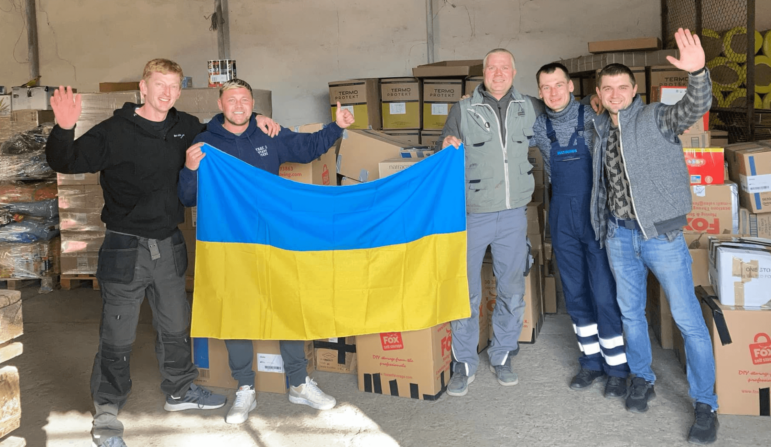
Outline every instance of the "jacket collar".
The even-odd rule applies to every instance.
[[[629,107],[620,111],[619,114],[619,118],[622,128],[633,120],[643,109],[644,105],[639,94],[634,97],[632,102]],[[607,136],[611,123],[610,114],[606,111],[596,117],[594,121],[595,123],[595,127],[599,136],[603,139]]]

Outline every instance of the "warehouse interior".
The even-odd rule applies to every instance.
[[[427,119],[385,135],[367,136],[384,128],[386,105],[380,93],[395,77],[427,89],[433,76],[464,87],[466,95],[481,81],[481,60],[492,48],[505,48],[516,56],[515,89],[537,97],[536,71],[544,64],[560,60],[575,73],[576,99],[592,94],[597,70],[615,60],[639,67],[648,101],[662,98],[663,87],[686,85],[657,83],[656,71],[674,72],[663,57],[676,54],[672,36],[678,26],[688,26],[719,43],[713,58],[727,56],[722,46],[727,33],[737,33],[736,45],[747,47],[746,31],[734,31],[751,22],[759,37],[754,63],[771,63],[771,2],[752,0],[581,1],[539,0],[310,1],[160,0],[54,2],[45,0],[0,0],[0,43],[6,62],[0,66],[0,98],[43,86],[71,85],[85,98],[76,138],[127,102],[142,102],[137,86],[147,60],[166,57],[180,64],[192,90],[183,90],[178,107],[206,122],[217,112],[218,85],[211,85],[212,61],[237,60],[237,77],[252,84],[256,111],[297,132],[314,132],[335,119],[336,88],[358,82],[378,98],[366,98],[370,120],[339,141],[327,157],[369,145],[397,157],[421,157],[407,161],[380,157],[362,178],[362,167],[324,158],[337,172],[332,185],[354,185],[393,174],[431,154],[442,127],[421,126]],[[579,365],[573,324],[567,313],[548,231],[548,180],[537,148],[527,155],[540,179],[527,212],[528,236],[534,243],[525,328],[513,367],[519,376],[518,386],[501,388],[488,368],[486,336],[481,337],[479,373],[464,398],[446,395],[449,361],[430,400],[365,391],[351,337],[305,344],[312,378],[338,402],[333,410],[321,411],[288,402],[283,371],[277,388],[257,389],[257,406],[244,425],[225,424],[227,409],[164,411],[151,308],[143,303],[131,360],[133,391],[120,416],[128,446],[423,446],[572,445],[633,446],[684,445],[694,415],[685,368],[684,344],[658,282],[648,278],[648,314],[657,397],[644,415],[625,411],[623,399],[605,399],[600,384],[580,393],[567,388]],[[49,169],[47,178],[1,174],[0,184],[6,191],[24,191],[57,204],[56,236],[0,243],[0,287],[9,289],[0,301],[0,403],[0,447],[90,445],[94,406],[88,385],[99,340],[102,299],[95,275],[98,250],[104,235],[98,174],[58,176]],[[728,208],[714,205],[714,221],[690,220],[686,238],[694,264],[694,283],[715,296],[710,270],[716,262],[709,237],[755,237],[771,248],[771,214],[743,196],[741,177],[743,151],[762,151],[771,179],[771,105],[771,68],[750,69],[730,57],[710,69],[726,87],[713,91],[713,110],[693,148],[721,148],[720,176],[726,180],[694,191],[694,199],[727,195]],[[718,364],[717,382],[738,370],[762,397],[723,405],[716,446],[768,446],[768,388],[771,354],[764,359],[741,360],[758,369],[749,371],[731,360]],[[743,332],[753,332],[750,349],[771,350],[771,323],[769,305],[743,308],[743,302],[711,309],[703,303],[716,352],[728,345],[717,327],[727,321],[736,343]],[[49,107],[24,106],[0,115],[0,142],[36,133],[37,125],[54,120]],[[230,378],[223,347],[211,342],[207,345],[213,364],[198,383],[234,400],[237,383]],[[196,216],[190,207],[179,227],[188,242],[187,298],[193,303]],[[302,182],[329,185],[329,176],[314,165],[286,164],[281,176]],[[481,273],[487,283],[481,333],[487,335],[496,291],[492,265],[486,262]],[[654,47],[593,52],[591,43],[627,40],[654,40]],[[458,60],[449,76],[426,64]],[[17,247],[25,244],[46,246],[44,257]],[[18,267],[32,257],[46,266]],[[362,104],[341,102],[352,111]],[[0,191],[1,206],[11,193]]]

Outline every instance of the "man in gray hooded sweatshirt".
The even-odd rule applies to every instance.
[[[673,317],[684,338],[690,395],[695,402],[695,421],[689,433],[689,441],[702,444],[714,442],[717,437],[717,397],[714,392],[715,367],[711,341],[694,290],[690,255],[682,234],[691,205],[689,177],[679,136],[707,112],[711,104],[711,81],[705,65],[705,54],[698,37],[681,28],[675,35],[681,59],[667,58],[676,68],[689,72],[688,88],[683,99],[673,105],[656,104],[644,105],[640,99],[632,72],[622,64],[610,64],[598,74],[597,91],[607,112],[596,117],[593,133],[593,190],[591,204],[592,224],[599,240],[605,243],[617,287],[617,297],[623,320],[628,366],[634,375],[625,407],[631,412],[646,412],[648,401],[655,397],[650,342],[645,314],[647,273],[649,268],[660,282],[669,301]]]

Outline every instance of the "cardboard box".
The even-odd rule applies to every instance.
[[[380,80],[381,92],[381,99],[382,129],[421,129],[421,84],[419,79],[415,78],[385,78]]]
[[[363,183],[362,182],[342,176],[340,183],[340,186],[351,186],[355,185]]]
[[[98,173],[65,174],[57,173],[57,185],[100,185],[100,174]]]
[[[12,87],[12,110],[22,110],[26,109],[41,110],[51,110],[50,99],[57,87],[41,86],[39,87]]]
[[[102,120],[111,117],[115,109],[119,109],[123,107],[125,103],[131,103],[138,104],[142,103],[141,93],[136,89],[129,91],[116,91],[109,93],[81,93],[81,100],[82,112],[81,119],[86,115],[99,115]],[[216,107],[216,99],[215,101],[215,109]]]
[[[738,143],[725,146],[724,151],[724,155],[729,174],[729,179],[738,184],[741,184],[740,171],[739,173],[740,164],[739,160],[741,152],[747,149],[755,149],[769,147],[759,142],[751,142],[747,143]]]
[[[748,209],[754,213],[766,213],[771,212],[771,147],[760,147],[758,148],[742,150],[736,153],[738,160],[738,170],[741,188],[740,199],[742,206]]]
[[[523,324],[522,331],[519,338],[519,343],[533,343],[535,342],[543,324],[544,312],[542,304],[542,285],[541,276],[539,268],[539,258],[540,254],[536,251],[532,251],[532,256],[534,261],[525,279],[525,294],[524,298],[526,305],[523,318]],[[490,284],[489,298],[487,302],[490,326],[491,339],[494,331],[492,320],[497,294],[495,278],[489,278],[483,278],[483,284]],[[495,295],[493,296],[491,291],[495,291]]]
[[[183,223],[178,226],[182,230],[196,230],[197,211],[197,207],[190,207],[185,209],[185,217]]]
[[[544,275],[544,292],[543,296],[544,306],[544,312],[550,314],[557,314],[557,304],[556,281],[556,277],[553,275],[548,276]]]
[[[395,140],[399,141],[403,144],[409,146],[421,146],[420,137],[420,130],[414,129],[409,129],[407,130],[384,130],[383,133],[388,136]]]
[[[450,323],[445,323],[431,328],[417,331],[384,333],[373,334],[356,337],[358,360],[358,377],[359,391],[424,400],[437,400],[445,390],[450,378],[451,352],[452,337]]]
[[[703,131],[701,132],[691,132],[680,135],[678,137],[684,148],[706,148],[710,147],[710,131]]]
[[[82,253],[74,255],[62,255],[60,259],[61,275],[76,275],[80,274],[89,275],[95,275],[98,264],[98,253]]]
[[[12,110],[12,95],[8,95],[2,94],[4,95],[0,95],[0,117],[10,117]]]
[[[740,208],[739,227],[738,234],[745,236],[756,237],[768,239],[771,239],[771,213],[761,214],[754,214],[745,208]]]
[[[711,145],[717,147],[724,147],[728,145],[728,132],[723,130],[719,130],[711,129],[710,134]]]
[[[101,209],[104,205],[104,198],[102,189],[100,185],[59,185],[58,190],[58,202],[60,210],[64,210],[76,208],[80,208]]]
[[[6,290],[0,291],[0,343],[4,343],[23,335],[22,300],[20,291]]]
[[[482,289],[479,310],[479,337],[477,351],[479,353],[486,349],[489,345],[492,332],[490,328],[491,326],[491,312],[488,308],[488,304],[491,300],[494,302],[497,295],[496,284],[493,272],[493,267],[491,262],[483,262],[480,276]]]
[[[756,240],[746,241],[740,239],[724,237],[725,238],[711,238],[709,244],[709,273],[711,285],[717,293],[721,304],[748,308],[771,307],[771,294],[767,291],[771,290],[771,243],[761,244]]]
[[[664,66],[656,66],[648,67],[651,92],[654,87],[668,86],[681,87],[687,87],[688,83],[688,72],[677,69],[670,65]],[[650,102],[656,102],[652,97]]]
[[[188,262],[186,272],[186,277],[193,278],[195,273],[195,263],[196,253],[194,247],[191,251],[191,247],[197,246],[194,238],[191,243],[187,243],[187,239],[186,238],[187,250],[188,248],[187,254]]]
[[[541,232],[542,225],[540,220],[541,208],[542,205],[538,203],[529,203],[526,207],[527,233],[528,236],[540,236]]]
[[[452,61],[444,61],[428,64],[420,65],[412,69],[413,76],[425,78],[442,77],[458,77],[483,76],[483,60],[454,60]]]
[[[220,113],[217,103],[219,96],[219,88],[189,88],[187,89],[182,89],[180,96],[175,103],[174,107],[178,110],[196,116],[203,122],[208,122],[211,118]],[[252,93],[255,101],[254,105],[253,112],[259,113],[268,117],[272,117],[272,92],[268,90],[253,89]]]
[[[371,181],[379,178],[379,163],[384,160],[400,157],[400,152],[406,147],[401,141],[395,140],[382,133],[370,130],[346,130],[341,143],[337,163],[339,174],[362,182]]]
[[[34,124],[36,126],[46,123],[55,123],[55,118],[52,110],[19,110],[11,112],[11,122],[25,122]]]
[[[464,95],[472,95],[477,86],[484,83],[484,76],[470,76],[465,79],[464,88]]]
[[[662,46],[661,41],[658,37],[646,37],[642,38],[588,42],[588,51],[593,54],[611,52],[634,51],[661,50]]]
[[[383,178],[401,171],[421,161],[421,159],[413,158],[394,158],[386,160],[379,162],[379,178]]]
[[[332,372],[337,373],[352,374],[356,373],[357,365],[357,359],[355,337],[342,337],[314,341],[315,357],[315,366],[318,371]]]
[[[36,181],[34,182],[4,182],[0,183],[0,204],[5,204],[27,202],[34,202],[53,199],[58,196],[57,185],[52,181]]]
[[[105,93],[109,92],[124,91],[139,90],[139,80],[134,82],[103,82],[99,84],[99,92]]]
[[[532,170],[534,171],[533,176],[535,177],[544,175],[542,174],[536,174],[536,171],[544,171],[544,163],[542,155],[538,147],[529,147],[528,150],[528,160],[533,167]]]
[[[21,412],[22,412],[20,395],[19,374],[18,369],[14,366],[4,366],[0,371],[0,438],[6,435],[20,427]],[[5,441],[12,441],[12,437]],[[25,445],[23,440],[20,445]],[[4,441],[5,445],[10,443]]]
[[[421,143],[422,145],[435,148],[437,144],[440,140],[442,134],[441,130],[421,130],[420,134],[421,136]],[[442,147],[438,149],[443,149]]]
[[[303,164],[299,163],[283,163],[279,169],[279,176],[291,180],[302,183],[331,186],[336,186],[336,164],[337,152],[340,142],[339,138],[328,151],[315,160],[310,163]],[[314,133],[322,130],[324,125],[320,123],[314,123],[295,127],[294,131],[298,133]]]
[[[654,275],[649,271],[647,283],[647,296],[646,313],[649,325],[653,331],[655,337],[659,340],[660,344],[663,349],[673,349],[673,333],[672,329],[674,322],[668,300],[663,289]]]
[[[329,82],[329,96],[332,121],[336,116],[336,103],[339,101],[343,107],[349,110],[354,117],[355,121],[348,129],[380,129],[382,125],[381,114],[380,110],[381,104],[379,79],[358,79],[343,81]]]
[[[536,184],[532,197],[531,202],[533,203],[542,204],[544,201],[545,188],[543,186]]]
[[[60,227],[62,231],[105,231],[105,225],[101,218],[101,208],[71,208],[64,210],[60,210]]]
[[[737,185],[731,181],[721,185],[691,185],[692,201],[692,211],[687,215],[688,225],[682,230],[687,233],[734,234],[738,233],[739,223],[739,212],[738,189]]]
[[[716,378],[715,391],[718,397],[718,414],[753,415],[769,416],[769,383],[771,375],[771,339],[769,332],[771,325],[771,310],[744,310],[730,307],[720,303],[708,295],[713,295],[711,290],[707,289],[705,294],[700,294],[702,310],[706,323],[711,335],[716,369]]]
[[[444,126],[451,107],[460,100],[463,95],[463,81],[455,79],[424,79],[423,88],[423,130],[441,130]]]
[[[724,174],[725,170],[724,155],[724,148],[690,148],[684,149],[685,159],[686,164],[689,173],[691,185],[698,185],[721,184],[725,181]]]
[[[105,232],[71,232],[65,231],[61,233],[61,255],[66,256],[75,257],[87,254],[97,255],[104,241]]]
[[[228,360],[228,353],[224,341],[210,338],[194,338],[192,346],[194,363],[199,370],[199,376],[194,383],[207,386],[233,389],[237,389],[237,381],[232,378]],[[287,392],[289,385],[280,351],[279,341],[254,340],[253,344],[254,348],[253,369],[256,373],[255,380],[255,391],[260,392],[266,392],[283,394]],[[305,341],[305,354],[308,361],[307,372],[310,376],[314,366],[312,341]]]

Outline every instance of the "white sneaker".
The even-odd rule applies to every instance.
[[[248,413],[256,408],[256,394],[254,388],[245,384],[237,390],[235,400],[226,417],[226,423],[233,424],[240,424],[246,421],[248,417]]]
[[[319,410],[328,410],[333,408],[336,404],[336,399],[333,397],[326,394],[318,387],[316,382],[309,377],[306,376],[305,384],[300,385],[297,387],[290,386],[289,395],[289,401],[292,403],[303,404]]]

